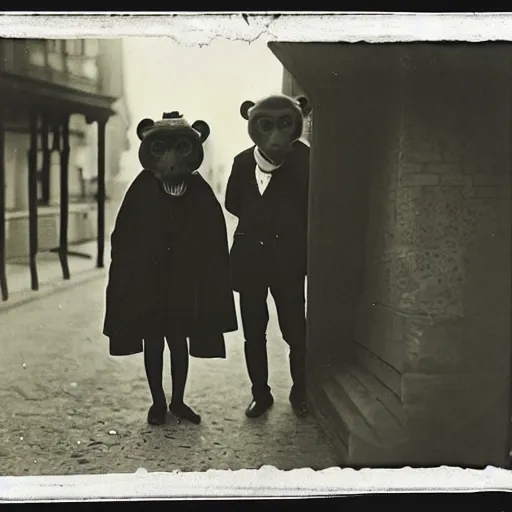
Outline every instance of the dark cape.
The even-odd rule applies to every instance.
[[[106,307],[103,334],[110,338],[110,355],[117,356],[136,354],[143,351],[143,339],[159,333],[165,335],[167,331],[159,323],[164,318],[171,326],[173,322],[181,324],[182,333],[189,338],[190,355],[199,358],[226,358],[224,334],[238,329],[233,292],[230,285],[229,252],[225,219],[222,209],[211,188],[198,172],[189,178],[187,193],[181,198],[173,198],[165,194],[161,185],[151,172],[144,170],[137,177],[127,191],[118,214],[111,238],[111,262],[106,293]],[[169,226],[178,226],[169,235]],[[187,320],[183,322],[182,311]],[[172,200],[176,206],[171,208]]]

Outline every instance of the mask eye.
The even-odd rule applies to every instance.
[[[261,131],[265,132],[269,132],[274,128],[274,124],[271,120],[267,119],[261,119],[260,121],[259,119],[258,125]]]
[[[291,116],[283,116],[280,120],[279,122],[280,126],[281,127],[286,129],[291,127],[293,123],[293,120]]]
[[[192,145],[190,141],[186,139],[181,139],[175,146],[175,150],[182,156],[188,156],[192,151]]]
[[[157,157],[161,157],[165,154],[167,150],[167,146],[163,141],[159,140],[156,140],[151,143],[150,148],[149,150],[152,156]]]

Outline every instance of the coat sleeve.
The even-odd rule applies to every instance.
[[[308,239],[309,225],[309,201],[310,193],[309,195],[310,175],[310,150],[308,146],[304,145],[302,154],[301,155],[301,159],[300,166],[302,178],[301,188],[304,220],[304,225],[306,240]],[[307,241],[306,243],[306,276],[307,274],[307,269],[308,265],[307,262],[308,258]]]
[[[127,316],[134,316],[128,314],[130,302],[133,302],[133,297],[138,289],[134,269],[138,262],[137,246],[141,245],[136,241],[138,227],[140,223],[138,217],[141,211],[141,195],[144,191],[145,186],[141,179],[137,178],[130,186],[124,197],[117,215],[114,229],[111,235],[111,260],[106,290],[104,328],[103,332],[107,337],[116,336],[127,330],[130,322]]]
[[[225,197],[225,207],[228,212],[237,217],[239,217],[240,213],[242,189],[241,190],[240,173],[241,169],[238,155],[234,160],[232,165],[232,169],[227,183]]]
[[[305,154],[304,175],[304,189],[303,189],[305,205],[306,219],[306,226],[308,221],[309,205],[309,201],[310,193],[309,195],[310,177],[310,151],[309,147],[306,147]]]
[[[137,212],[140,211],[139,206],[138,195],[139,181],[137,178],[129,187],[123,199],[116,218],[114,229],[111,235],[111,257],[112,261],[123,255],[129,254],[133,240],[133,238],[130,234],[133,230],[136,219]]]

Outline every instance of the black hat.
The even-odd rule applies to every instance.
[[[163,115],[162,119],[179,119],[183,117],[178,111],[174,111],[172,112],[164,112]]]

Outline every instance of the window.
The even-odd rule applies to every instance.
[[[63,40],[57,39],[53,39],[55,40],[47,40],[47,44],[48,52],[51,53],[55,53],[59,54],[62,53],[63,44]]]
[[[98,79],[98,68],[95,59],[90,58],[83,62],[82,71],[82,75],[87,78],[94,81]]]
[[[30,64],[41,67],[46,65],[45,46],[44,40],[32,40],[28,41],[26,47]]]
[[[84,52],[85,56],[91,58],[95,58],[98,56],[99,52],[99,41],[96,39],[85,39],[84,41],[83,39],[84,48]]]
[[[86,78],[93,81],[97,80],[98,72],[96,62],[98,51],[98,40],[92,39],[72,39],[70,40],[66,40],[66,62],[67,70],[70,74]]]
[[[63,71],[63,56],[64,40],[55,39],[53,40],[47,40],[48,60],[48,65],[53,69],[57,71]]]
[[[80,39],[69,39],[71,40],[66,40],[66,54],[69,56],[83,56],[85,48],[84,47],[84,40]]]

